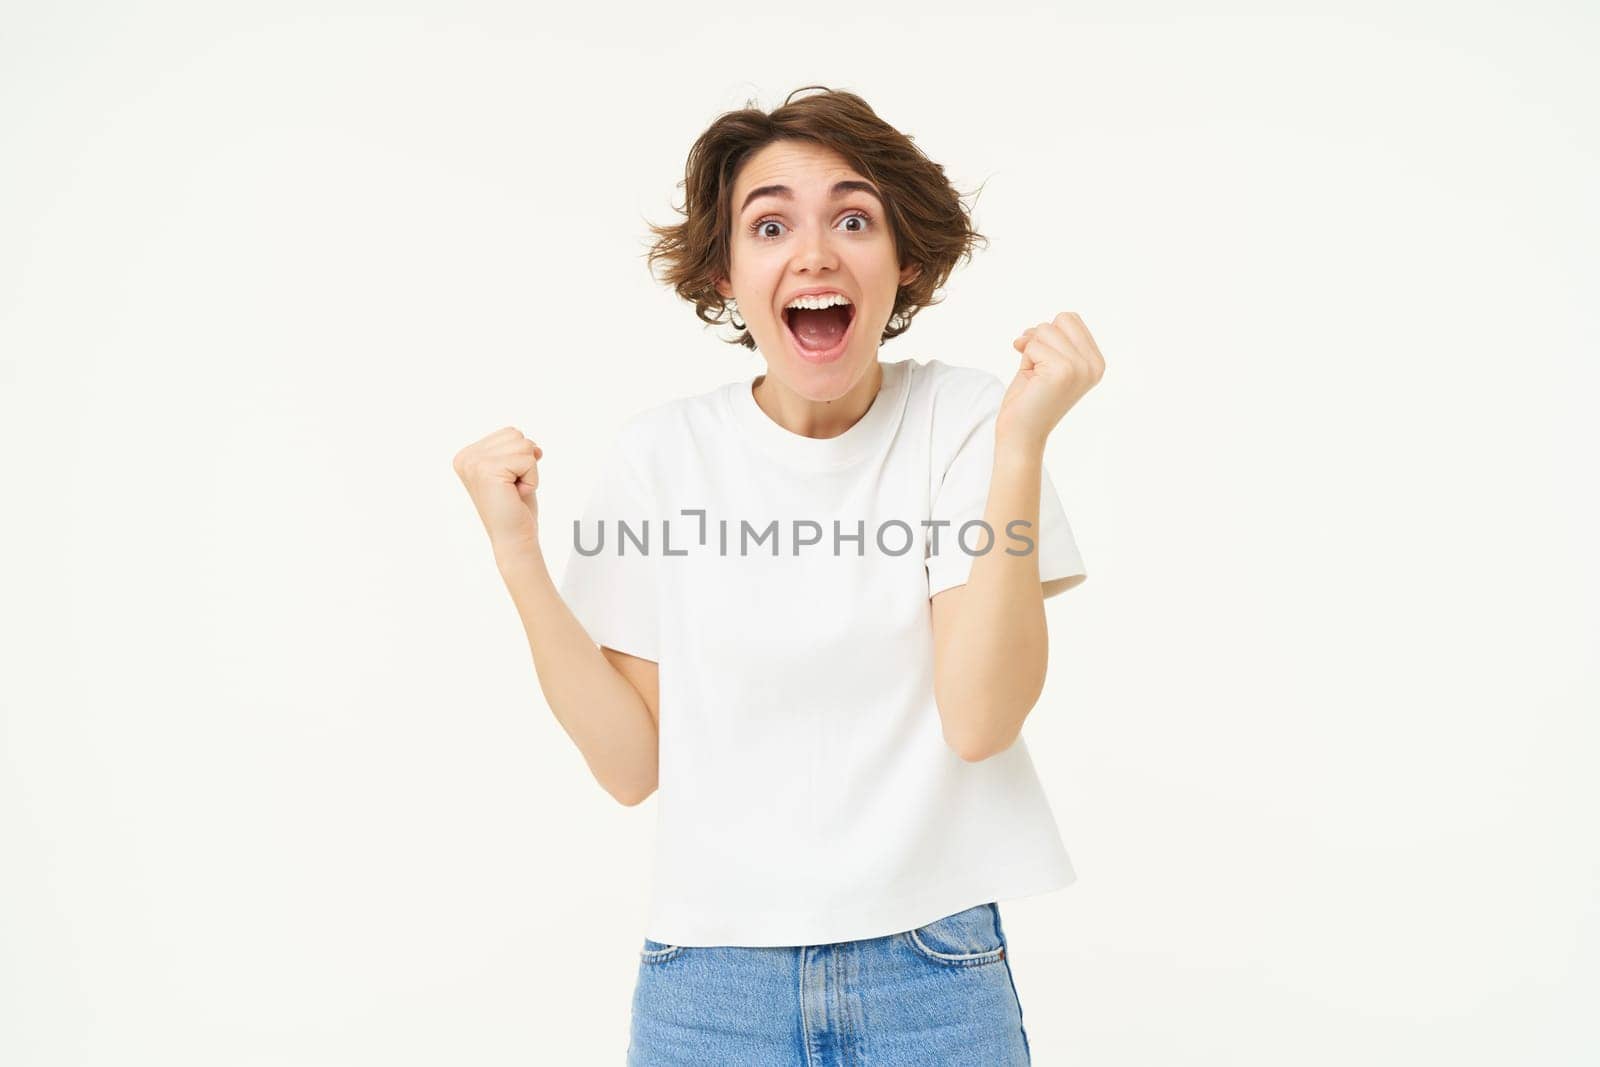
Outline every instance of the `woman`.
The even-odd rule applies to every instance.
[[[853,93],[822,91],[766,113],[749,108],[720,116],[690,150],[681,223],[658,228],[649,259],[707,323],[731,322],[766,362],[765,374],[639,412],[625,423],[583,519],[558,590],[547,571],[536,532],[539,446],[508,426],[456,456],[527,632],[543,694],[600,783],[624,805],[660,790],[652,904],[633,1001],[629,1064],[1026,1064],[1030,1057],[996,901],[1062,888],[1075,877],[1019,731],[1045,680],[1047,638],[1042,599],[1082,582],[1086,572],[1042,458],[1047,434],[1103,373],[1103,360],[1079,317],[1065,312],[1015,338],[1021,366],[1008,387],[990,372],[932,361],[879,362],[881,342],[902,334],[980,237],[942,170]]]

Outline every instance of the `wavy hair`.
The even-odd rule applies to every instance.
[[[648,270],[694,306],[698,318],[711,325],[733,322],[727,300],[716,291],[715,281],[730,274],[733,181],[741,165],[758,149],[779,140],[805,141],[831,149],[879,188],[902,271],[913,263],[921,269],[911,281],[900,286],[881,340],[889,340],[905,332],[920,309],[941,302],[933,296],[959,263],[970,260],[974,247],[989,240],[974,229],[969,207],[947,178],[943,167],[930,160],[910,137],[884,122],[859,95],[810,85],[790,92],[783,105],[766,114],[749,100],[744,109],[722,113],[692,144],[685,167],[684,204],[673,207],[683,218],[669,225],[649,225],[655,239],[645,254]],[[737,335],[727,341],[754,350],[755,341],[739,323]],[[795,98],[810,89],[822,90],[819,94]]]

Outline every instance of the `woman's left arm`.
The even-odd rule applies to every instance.
[[[975,557],[966,583],[936,594],[931,601],[935,645],[935,693],[946,743],[966,761],[981,761],[1010,747],[1043,689],[1048,660],[1048,639],[1035,535],[1024,553],[1001,545],[1017,532],[1024,536],[1038,528],[1045,440],[1062,417],[1103,375],[1105,361],[1078,315],[1064,311],[1052,321],[1028,329],[1012,343],[1022,355],[1021,367],[1002,398],[995,426],[994,463],[984,519],[995,535],[989,550]]]

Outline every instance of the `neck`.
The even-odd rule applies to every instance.
[[[838,437],[859,421],[871,407],[882,385],[883,375],[881,366],[875,358],[873,363],[856,383],[842,395],[832,400],[816,401],[797,393],[769,374],[764,374],[757,379],[753,388],[753,395],[759,407],[777,424],[797,435],[818,439]]]

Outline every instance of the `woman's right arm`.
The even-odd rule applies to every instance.
[[[496,552],[498,567],[522,620],[542,692],[560,724],[581,751],[594,777],[620,803],[631,806],[640,803],[656,789],[658,765],[658,665],[654,662],[594,644],[559,594],[541,553],[536,547],[512,553]]]
[[[540,687],[554,715],[579,749],[596,780],[623,805],[636,805],[656,789],[658,764],[658,713],[657,664],[596,645],[560,595],[540,549],[537,525],[537,462],[543,450],[513,427],[505,427],[464,448],[454,457],[453,467],[467,489],[488,532],[498,566],[526,632]]]

